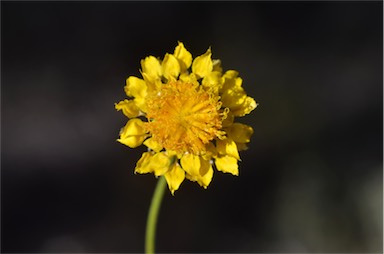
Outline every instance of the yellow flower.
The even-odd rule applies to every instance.
[[[254,99],[246,94],[242,86],[242,80],[234,70],[229,70],[223,73],[220,60],[213,60],[210,48],[203,54],[193,59],[191,54],[180,41],[172,54],[166,53],[162,61],[150,55],[141,61],[141,69],[142,79],[132,76],[127,79],[124,89],[128,98],[115,104],[115,108],[121,112],[130,119],[120,132],[120,137],[117,141],[132,148],[137,147],[144,144],[148,149],[139,160],[136,165],[135,173],[152,173],[156,176],[165,176],[169,188],[172,194],[177,190],[186,177],[189,181],[196,181],[200,186],[207,188],[213,177],[213,167],[222,172],[238,175],[238,162],[240,158],[238,151],[246,149],[254,130],[248,125],[235,122],[235,118],[248,114],[258,106]]]

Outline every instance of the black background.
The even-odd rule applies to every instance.
[[[114,103],[125,98],[123,87],[128,76],[139,76],[140,60],[149,55],[163,57],[166,52],[172,53],[179,39],[195,57],[203,53],[212,45],[213,57],[222,59],[224,69],[239,70],[245,90],[260,104],[256,111],[238,121],[251,125],[255,131],[248,151],[241,152],[240,177],[216,172],[207,191],[186,180],[174,197],[166,193],[159,219],[157,251],[165,252],[382,252],[383,110],[383,27],[382,2],[70,2],[2,2],[1,7],[1,132],[1,252],[142,252],[147,211],[156,180],[153,175],[133,175],[135,164],[145,148],[131,149],[116,142],[120,130],[128,119],[114,109]]]

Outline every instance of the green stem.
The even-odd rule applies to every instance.
[[[164,176],[161,176],[159,179],[152,198],[151,204],[149,209],[149,213],[147,218],[147,222],[145,240],[145,253],[147,254],[151,254],[155,253],[155,240],[156,230],[157,220],[162,199],[163,198],[166,185],[166,181]]]

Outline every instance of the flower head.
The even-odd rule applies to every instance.
[[[248,96],[242,86],[242,80],[234,70],[229,70],[223,73],[220,60],[212,60],[210,47],[204,54],[193,59],[191,54],[180,41],[172,54],[165,54],[163,61],[150,55],[141,61],[141,71],[142,79],[132,76],[126,80],[125,93],[129,98],[115,104],[115,108],[121,111],[130,119],[120,132],[119,142],[132,148],[138,147],[143,144],[148,147],[148,151],[143,153],[136,165],[135,173],[152,173],[156,176],[164,175],[172,194],[177,190],[185,178],[196,182],[206,189],[213,177],[213,167],[222,172],[238,175],[239,150],[245,150],[253,132],[253,128],[247,125],[235,122],[235,118],[249,114],[257,105],[254,99]]]

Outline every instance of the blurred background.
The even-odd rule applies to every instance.
[[[241,153],[240,176],[236,177],[216,171],[208,190],[186,180],[174,197],[166,191],[158,226],[157,251],[162,252],[247,252],[302,253],[325,252],[383,252],[383,216],[383,5],[381,1],[351,2],[109,2],[1,2],[1,252],[142,252],[147,211],[156,182],[154,175],[133,175],[134,167],[145,147],[131,149],[115,141],[121,128],[128,119],[114,109],[114,103],[126,98],[123,89],[127,76],[139,76],[140,60],[149,55],[162,58],[166,52],[173,52],[178,40],[182,41],[195,58],[212,45],[213,57],[222,59],[224,69],[239,70],[245,90],[260,104],[254,112],[238,121],[251,125],[255,130],[249,149]]]

